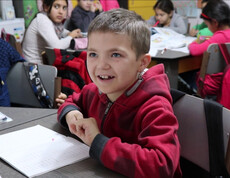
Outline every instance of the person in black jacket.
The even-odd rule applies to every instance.
[[[78,28],[82,31],[80,32],[86,32],[88,31],[88,27],[90,23],[99,13],[103,11],[102,6],[99,0],[95,2],[92,0],[78,0],[78,5],[76,6],[72,12],[70,19],[70,21],[67,28],[71,31]]]
[[[8,72],[13,64],[20,61],[25,61],[22,56],[18,53],[15,48],[14,48],[6,41],[0,38],[0,77],[0,106],[10,106],[10,100],[7,86],[6,79]]]

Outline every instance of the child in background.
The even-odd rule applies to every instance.
[[[105,11],[107,11],[115,8],[119,8],[120,6],[118,1],[116,0],[100,0],[101,6],[102,4],[102,9]],[[121,0],[123,1],[125,0]]]
[[[150,19],[146,21],[152,28],[152,26],[161,27],[166,27],[171,29],[181,34],[186,34],[187,32],[187,27],[185,21],[182,16],[181,16],[174,11],[174,6],[171,0],[158,0],[156,4],[153,7],[154,12],[155,10],[155,16],[150,17]]]
[[[180,178],[181,174],[179,162],[180,154],[180,146],[177,134],[178,128],[178,123],[172,108],[172,100],[169,89],[170,88],[167,76],[164,72],[164,68],[162,64],[156,65],[149,69],[145,68],[149,65],[152,57],[148,54],[150,46],[150,31],[148,26],[142,18],[134,12],[124,9],[119,8],[104,12],[99,15],[91,22],[88,32],[87,67],[88,71],[93,83],[84,86],[80,93],[73,93],[60,107],[58,111],[58,120],[61,125],[77,136],[90,147],[90,156],[98,161],[108,168],[128,177],[151,177],[160,178],[171,177]]]
[[[191,55],[196,56],[203,55],[204,52],[207,51],[209,45],[213,43],[225,43],[230,42],[230,9],[228,5],[224,1],[220,0],[216,1],[209,1],[205,7],[204,7],[200,16],[208,27],[209,29],[213,34],[213,35],[210,39],[202,41],[200,43],[196,41],[192,42],[188,47]]]
[[[10,100],[8,91],[7,86],[6,80],[8,72],[13,65],[14,64],[20,61],[25,61],[16,50],[16,49],[12,47],[9,43],[0,38],[0,77],[0,106],[10,106]]]
[[[43,6],[44,12],[38,13],[29,26],[25,34],[22,46],[23,48],[23,54],[25,59],[30,62],[41,64],[42,63],[42,57],[41,53],[45,50],[45,47],[49,47],[56,48],[65,49],[69,48],[71,40],[74,38],[81,37],[81,32],[79,28],[71,32],[65,29],[63,23],[66,17],[67,13],[68,0],[43,0]]]
[[[67,13],[67,17],[68,19],[71,15],[71,13],[73,9],[73,5],[72,0],[68,0],[68,5],[67,10],[68,8]],[[37,0],[37,7],[39,11],[43,11],[43,0]]]
[[[198,36],[196,37],[205,36],[212,36],[213,34],[208,28],[206,24],[203,22],[200,24],[196,24],[198,25],[193,26],[189,33],[190,36]],[[203,9],[206,5],[209,0],[202,0],[201,5],[201,9]]]
[[[78,0],[78,4],[74,9],[72,12],[70,20],[68,27],[69,30],[73,30],[78,28],[81,29],[82,32],[87,32],[90,22],[103,10],[99,0],[97,0],[95,3],[94,0]]]

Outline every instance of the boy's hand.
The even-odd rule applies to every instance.
[[[66,121],[68,125],[69,129],[72,134],[75,134],[76,132],[76,124],[78,120],[83,119],[83,116],[81,112],[77,110],[73,110],[73,111],[68,112],[65,117],[66,117]]]
[[[64,103],[66,98],[67,98],[67,95],[63,94],[65,93],[60,93],[56,99],[55,100],[57,104],[58,107],[62,106],[60,105]]]
[[[82,119],[84,118],[80,119],[79,118],[76,122],[76,128],[74,134],[77,136],[85,143],[89,146],[91,146],[92,143],[97,134],[101,133],[100,132],[98,127],[97,124],[96,120],[93,118]]]

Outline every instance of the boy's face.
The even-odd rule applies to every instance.
[[[110,32],[92,32],[88,38],[87,59],[87,66],[90,77],[100,90],[108,96],[111,101],[114,101],[127,90],[127,88],[131,86],[137,79],[137,75],[139,71],[142,71],[141,67],[141,59],[136,60],[136,55],[135,51],[131,47],[131,42],[130,38],[126,35],[117,34]]]
[[[160,9],[156,8],[155,11],[155,15],[157,22],[158,20],[160,24],[163,25],[169,25],[171,20],[172,13],[169,14],[165,12]]]
[[[92,5],[94,0],[79,0],[78,3],[79,6],[86,11],[90,11]]]
[[[65,18],[66,18],[67,12],[67,5],[66,0],[55,0],[52,6],[50,13],[48,14],[51,20],[55,23],[62,23]],[[45,11],[48,12],[49,7],[45,7]]]

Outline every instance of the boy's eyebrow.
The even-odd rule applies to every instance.
[[[116,51],[124,53],[126,53],[126,50],[122,48],[112,48],[114,49],[110,49],[109,52],[115,52],[113,51],[117,52]]]
[[[87,48],[87,51],[97,51],[95,49],[91,47],[92,48]]]
[[[126,51],[124,50],[123,49],[118,47],[119,48],[112,48],[108,50],[109,52],[116,51]],[[98,50],[92,47],[89,48],[87,48],[87,51],[96,51]]]

